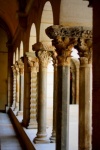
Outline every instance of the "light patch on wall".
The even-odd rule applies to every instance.
[[[71,56],[75,58],[79,58],[78,52],[74,47],[72,50]]]

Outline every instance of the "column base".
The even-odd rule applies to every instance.
[[[18,111],[17,114],[18,116],[23,115],[23,111]]]
[[[50,143],[50,140],[46,137],[37,137],[32,141],[36,144],[37,144],[41,143],[40,144],[46,143]]]
[[[27,129],[37,129],[37,127],[38,127],[36,122],[31,122],[33,123],[29,123],[29,126],[28,124]]]

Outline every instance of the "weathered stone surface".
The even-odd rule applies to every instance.
[[[58,36],[60,36],[64,38],[64,37],[79,38],[81,37],[91,39],[92,37],[92,30],[89,28],[80,26],[76,27],[69,27],[61,25],[54,25],[49,27],[45,30],[45,31],[49,38],[54,39]]]

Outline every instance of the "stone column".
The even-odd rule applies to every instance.
[[[19,70],[18,63],[17,60],[15,64],[16,72],[16,101],[15,106],[16,104],[15,109],[16,115],[18,115],[17,112],[18,114],[19,108],[19,82],[20,84],[19,77]]]
[[[37,73],[39,69],[38,60],[38,58],[36,57],[28,57],[28,61],[30,74],[30,117],[29,121],[28,126],[27,128],[31,129],[32,128],[37,128],[37,91],[38,93],[37,88]]]
[[[12,67],[13,75],[13,98],[12,109],[14,110],[15,109],[16,97],[16,70],[14,66],[14,65],[10,67]]]
[[[46,126],[46,118],[47,110],[46,112],[47,108],[47,67],[50,57],[50,52],[46,51],[42,43],[39,42],[39,43],[34,44],[33,46],[33,50],[37,51],[36,52],[36,54],[39,59],[39,65],[40,63],[39,70],[39,85],[38,89],[39,93],[38,98],[38,128],[37,135],[34,140],[35,143],[48,143],[49,141],[48,137],[47,139]]]
[[[52,43],[56,48],[58,64],[57,69],[57,82],[58,86],[57,91],[58,96],[57,97],[57,114],[56,131],[56,150],[69,150],[69,109],[70,91],[70,63],[71,51],[74,46],[77,42],[76,41],[74,32],[76,31],[77,32],[76,28],[69,28],[57,25],[53,26],[51,26],[46,29],[46,32],[48,36],[52,39],[54,39],[52,42]]]
[[[79,150],[91,150],[92,148],[91,142],[92,142],[91,138],[92,134],[92,121],[91,123],[92,117],[92,64],[91,60],[92,46],[92,42],[90,36],[86,37],[83,37],[79,39],[78,45],[78,49],[80,57],[80,71],[79,88]],[[87,34],[88,36],[88,31]]]
[[[36,96],[34,99],[34,95],[38,94],[37,93],[37,92],[38,91],[34,90],[34,94],[33,91],[34,88],[35,90],[37,88],[33,86],[33,82],[31,78],[33,76],[33,72],[30,71],[32,71],[31,68],[32,66],[30,66],[29,63],[30,61],[31,63],[33,65],[36,62],[32,61],[32,63],[31,60],[33,59],[35,60],[36,59],[35,52],[27,52],[25,53],[24,62],[24,99],[25,103],[24,101],[23,114],[23,122],[22,120],[23,126],[25,126],[27,128],[34,126],[35,126],[36,122],[35,120],[37,119],[35,117],[37,112],[36,111],[36,107],[33,106],[36,106]],[[33,111],[34,109],[34,113],[33,115]]]
[[[57,76],[57,53],[55,52],[53,52],[53,59],[54,73],[54,79],[53,83],[54,81],[53,88],[53,125],[52,134],[50,138],[50,142],[53,143],[57,142],[56,141],[56,119],[57,105],[57,81],[58,83]]]
[[[22,115],[23,113],[23,107],[24,93],[24,64],[22,59],[24,58],[20,58],[18,62],[19,72],[20,78],[20,82],[19,95],[19,110],[18,115]]]

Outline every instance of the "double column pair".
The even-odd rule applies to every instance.
[[[16,63],[12,66],[13,76],[13,96],[12,109],[15,111],[16,115],[22,114],[23,110],[23,103],[24,89],[24,67],[23,58],[20,58],[18,62],[17,60]]]
[[[46,29],[46,34],[52,39],[52,44],[55,46],[57,55],[57,103],[56,124],[56,150],[69,150],[69,112],[70,86],[70,62],[71,52],[73,47],[76,47],[79,53],[80,58],[80,62],[79,91],[79,135],[78,139],[79,143],[78,144],[79,150],[91,150],[91,141],[92,125],[91,121],[92,107],[92,66],[91,62],[92,50],[92,34],[91,30],[86,28],[80,27],[70,27],[55,25],[56,26],[51,26]]]

